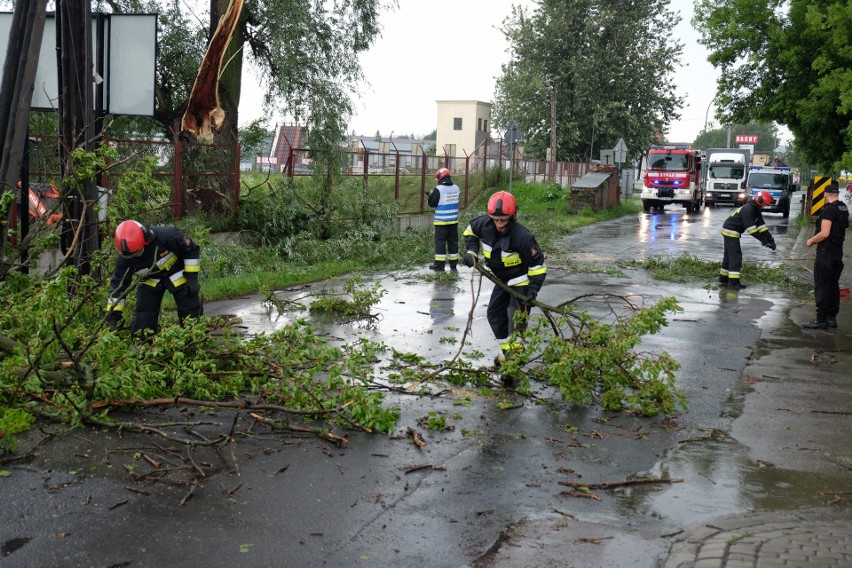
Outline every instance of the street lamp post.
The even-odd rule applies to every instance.
[[[706,133],[709,113],[710,108],[712,107],[715,100],[715,96],[714,96],[708,105],[707,109],[705,113],[705,120],[703,132]]]

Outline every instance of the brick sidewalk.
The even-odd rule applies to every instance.
[[[852,566],[852,509],[838,510],[821,508],[790,512],[764,512],[726,517],[715,521],[676,540],[673,544],[664,568],[740,568],[771,567],[822,568]]]

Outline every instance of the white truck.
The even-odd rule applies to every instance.
[[[786,219],[790,212],[790,202],[793,192],[798,190],[794,172],[788,167],[751,166],[748,170],[746,184],[749,197],[760,191],[767,191],[773,195],[773,205],[763,208],[763,212],[776,213],[781,213]]]
[[[704,151],[705,156],[704,163],[705,170],[704,175],[705,190],[704,195],[705,205],[711,207],[718,205],[726,205],[741,206],[751,197],[745,186],[750,155],[750,150],[738,148],[710,148]]]

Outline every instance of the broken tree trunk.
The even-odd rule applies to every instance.
[[[186,110],[181,123],[181,134],[186,138],[192,137],[201,142],[212,142],[224,123],[226,113],[219,101],[219,82],[225,56],[239,20],[243,5],[243,0],[231,0],[228,9],[220,19],[206,51],[190,95]]]

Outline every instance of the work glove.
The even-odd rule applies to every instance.
[[[533,289],[526,291],[527,298],[526,302],[531,302],[535,300],[537,296],[538,291],[536,290],[531,290]]]
[[[467,251],[463,259],[464,265],[471,268],[476,264],[476,254],[472,251]]]
[[[106,319],[106,325],[110,331],[116,331],[116,330],[121,319],[121,315],[120,312],[114,311],[110,311]]]
[[[197,295],[200,291],[200,284],[198,280],[192,279],[188,279],[184,287],[184,291],[185,295],[190,296]]]
[[[775,251],[777,247],[775,242],[772,240],[763,245],[771,250]]]

